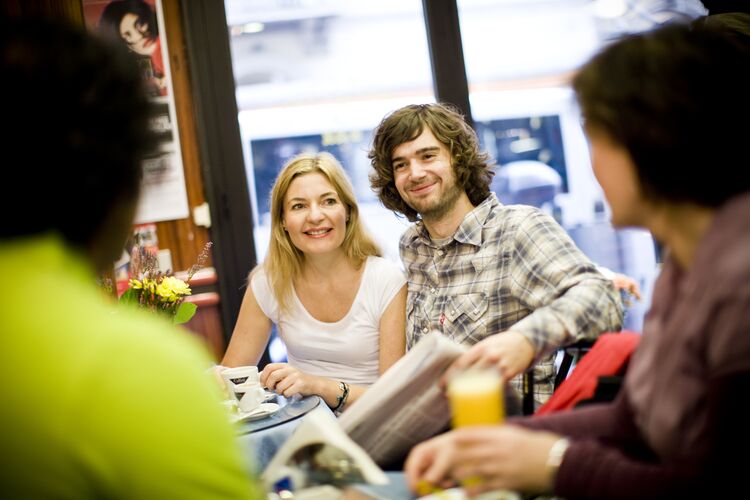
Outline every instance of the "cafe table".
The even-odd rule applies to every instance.
[[[345,487],[339,500],[520,500],[524,498],[520,493],[507,490],[495,490],[471,497],[467,496],[462,488],[452,488],[421,497],[417,497],[409,490],[404,472],[386,472],[389,484],[381,485],[359,484]],[[557,497],[545,496],[531,496],[535,500],[553,500]]]
[[[286,441],[308,413],[318,407],[331,411],[319,396],[314,395],[302,397],[287,398],[278,395],[270,401],[279,405],[278,411],[261,419],[238,423],[238,436],[243,452],[254,466],[254,472],[258,474],[263,471],[271,459]]]
[[[273,457],[312,410],[320,408],[333,415],[332,411],[319,396],[311,396],[287,398],[278,395],[271,401],[279,405],[278,411],[261,419],[237,423],[238,438],[244,453],[255,468],[250,472],[257,477],[264,470]],[[390,471],[386,473],[388,485],[353,484],[342,488],[341,500],[411,500],[418,498],[409,491],[403,472]],[[518,500],[520,496],[512,492],[504,492],[499,497],[495,491],[495,495],[489,494],[481,498],[491,499]],[[436,498],[465,500],[463,496],[436,496]]]

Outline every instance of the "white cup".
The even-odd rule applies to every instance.
[[[243,384],[235,385],[233,390],[235,395],[239,401],[238,405],[240,410],[243,412],[250,412],[258,408],[265,399],[265,391],[259,383],[247,383]]]
[[[233,385],[250,384],[260,383],[258,366],[238,366],[240,367],[226,368],[220,373],[228,389],[232,390]]]

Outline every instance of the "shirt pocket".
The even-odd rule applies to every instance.
[[[444,327],[445,333],[458,342],[473,344],[483,339],[487,334],[487,323],[488,297],[484,292],[453,296],[448,299],[444,313],[447,321]]]

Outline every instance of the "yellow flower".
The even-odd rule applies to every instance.
[[[157,283],[154,279],[144,278],[142,282],[142,287],[144,291],[145,292],[153,294],[157,291]]]
[[[191,295],[189,283],[195,272],[200,269],[207,258],[212,243],[208,242],[198,258],[196,265],[192,266],[187,273],[187,280],[183,280],[170,276],[159,270],[156,257],[139,245],[134,246],[131,252],[131,264],[132,278],[128,280],[128,287],[119,298],[119,302],[129,306],[138,307],[171,317],[173,324],[182,324],[187,322],[194,316],[197,306],[193,303],[184,302],[185,297]],[[107,280],[102,280],[106,287]]]
[[[183,281],[175,277],[167,276],[169,277],[164,277],[160,284],[156,288],[156,293],[165,300],[169,302],[175,302],[180,298],[191,294],[191,291],[188,285]]]

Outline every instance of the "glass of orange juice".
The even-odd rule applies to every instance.
[[[501,424],[504,420],[503,380],[495,369],[472,369],[456,374],[449,380],[447,390],[451,411],[453,428],[477,425],[494,425]],[[461,481],[462,486],[467,487],[483,483],[481,477],[469,477]]]
[[[504,417],[503,390],[502,379],[495,369],[471,369],[456,374],[449,380],[447,389],[451,410],[453,428],[474,425],[491,425],[503,423]]]

